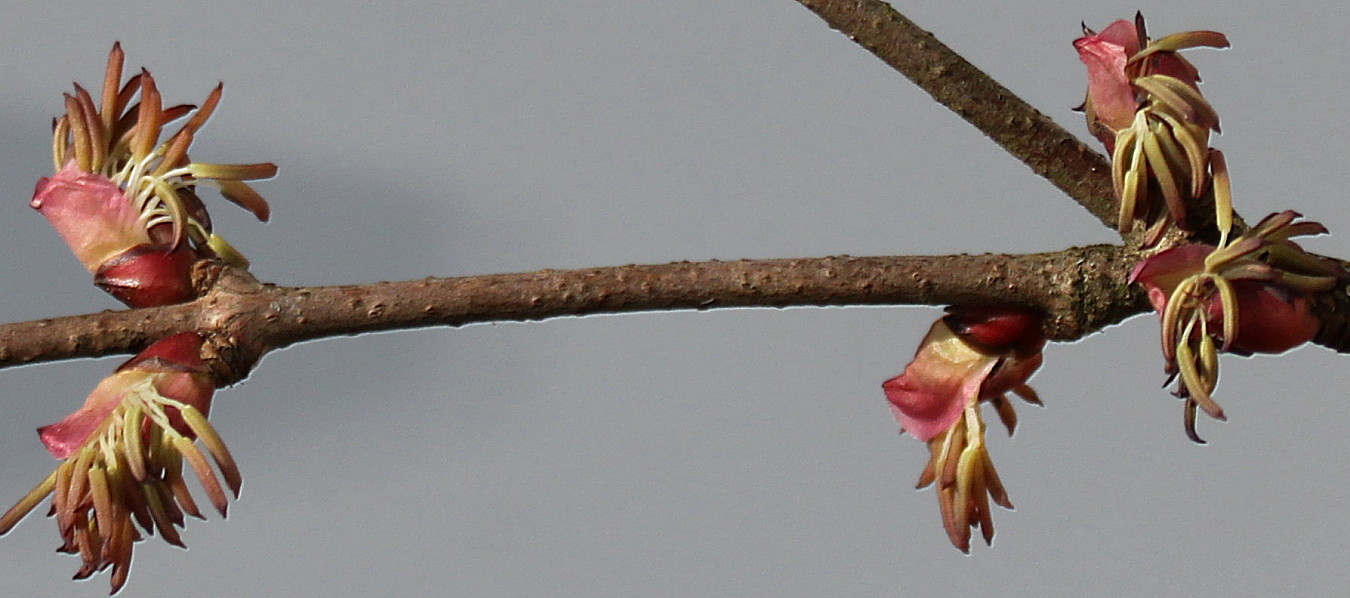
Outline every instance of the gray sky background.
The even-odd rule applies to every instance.
[[[1018,510],[996,512],[996,544],[964,558],[946,542],[932,492],[911,489],[927,455],[922,443],[897,435],[878,384],[903,369],[937,308],[757,310],[628,315],[387,334],[306,344],[269,356],[245,383],[217,394],[213,419],[244,469],[245,489],[229,520],[189,523],[186,553],[153,539],[139,545],[126,596],[464,596],[1279,595],[1325,595],[1345,586],[1350,408],[1344,407],[1345,361],[1314,347],[1277,359],[1225,358],[1219,396],[1232,422],[1202,422],[1203,448],[1183,437],[1180,403],[1164,392],[1155,319],[1142,317],[1073,345],[1052,345],[1034,382],[1047,408],[1019,408],[1023,426],[1011,441],[991,430],[993,455]],[[254,260],[258,277],[284,285],[325,284],[692,259],[1051,250],[1116,238],[1051,187],[889,69],[791,0],[357,3],[240,1],[185,4],[131,0],[114,3],[7,3],[1,23],[0,166],[0,320],[15,321],[113,308],[27,202],[36,178],[50,173],[49,124],[72,80],[96,87],[111,42],[122,40],[129,68],[150,67],[169,102],[199,102],[218,79],[226,81],[226,98],[192,154],[205,162],[277,161],[282,175],[258,187],[275,208],[267,226],[209,196],[219,230]],[[1045,2],[900,2],[897,7],[1045,112],[1081,134],[1082,69],[1070,45],[1082,20],[1099,27],[1143,9],[1155,34],[1207,27],[1229,34],[1233,50],[1192,52],[1221,118],[1239,207],[1250,218],[1288,207],[1347,232],[1346,4],[1323,2]],[[32,430],[70,412],[119,359],[36,366],[1,372],[0,499],[17,499],[54,466]],[[79,586],[68,581],[79,560],[55,554],[55,523],[33,515],[0,542],[3,593],[16,596],[104,596],[106,575]],[[1312,241],[1315,251],[1350,256],[1350,235]]]

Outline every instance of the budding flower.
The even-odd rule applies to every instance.
[[[1309,294],[1330,290],[1346,274],[1339,264],[1307,253],[1289,238],[1328,232],[1318,222],[1295,222],[1299,213],[1287,211],[1268,216],[1245,234],[1220,247],[1202,244],[1181,245],[1156,254],[1135,265],[1128,281],[1143,286],[1153,307],[1160,314],[1165,373],[1179,376],[1176,396],[1185,399],[1184,422],[1187,435],[1195,442],[1202,442],[1195,430],[1197,407],[1216,419],[1226,419],[1223,410],[1211,398],[1218,381],[1218,353],[1281,353],[1313,340],[1323,324],[1312,308]]]
[[[125,584],[131,563],[133,543],[155,533],[174,546],[184,547],[177,528],[184,526],[186,515],[203,518],[181,475],[184,461],[191,467],[215,509],[225,517],[228,498],[206,457],[194,442],[200,442],[213,459],[230,492],[237,498],[241,483],[239,472],[227,448],[206,419],[215,385],[199,354],[203,340],[195,333],[184,333],[162,339],[121,366],[93,390],[81,408],[57,423],[39,428],[40,438],[54,456],[63,460],[55,471],[0,517],[0,534],[6,533],[45,498],[51,496],[51,515],[55,515],[63,544],[59,551],[80,556],[84,562],[74,577],[80,580],[112,567],[111,589],[114,594]]]
[[[187,244],[176,246],[155,241],[141,214],[134,209],[116,183],[102,175],[83,172],[72,160],[53,177],[40,179],[30,205],[44,215],[65,241],[77,258],[95,277],[95,283],[127,304],[136,307],[173,304],[192,300],[196,294],[190,279],[191,266],[198,254]]]
[[[902,430],[929,444],[930,459],[918,482],[920,488],[936,482],[939,506],[949,538],[958,549],[968,553],[971,527],[980,527],[987,544],[992,541],[994,529],[986,495],[1005,508],[1012,506],[984,446],[984,428],[978,404],[982,401],[991,403],[1011,435],[1016,427],[1016,413],[1005,395],[1009,391],[1038,406],[1041,401],[1025,381],[1040,367],[1045,338],[1041,330],[1043,316],[1037,311],[1007,306],[956,306],[948,308],[949,314],[934,324],[902,374],[882,384],[893,413]]]
[[[1210,131],[1219,132],[1219,117],[1198,89],[1199,71],[1179,54],[1180,50],[1197,47],[1226,48],[1229,42],[1222,34],[1210,31],[1182,32],[1151,41],[1147,36],[1142,15],[1137,15],[1134,23],[1120,19],[1098,33],[1084,27],[1084,35],[1073,43],[1089,73],[1088,95],[1082,107],[1091,133],[1098,138],[1112,155],[1112,178],[1119,206],[1118,229],[1127,233],[1137,219],[1152,225],[1146,244],[1151,245],[1168,222],[1186,227],[1186,208],[1210,191],[1210,176],[1221,177],[1222,160],[1208,147]],[[1216,188],[1213,193],[1227,192]]]
[[[99,104],[78,84],[73,95],[65,95],[66,114],[53,123],[53,158],[56,175],[40,180],[31,203],[51,222],[84,266],[97,277],[101,286],[134,308],[192,299],[192,288],[183,285],[193,259],[216,256],[243,268],[248,262],[212,231],[209,217],[196,191],[199,186],[215,186],[226,197],[265,221],[269,215],[268,204],[243,181],[273,177],[277,167],[268,163],[224,165],[191,162],[186,154],[196,132],[204,125],[221,98],[222,86],[217,86],[198,110],[188,104],[164,108],[153,77],[144,70],[121,85],[123,53],[115,44],[109,58]],[[188,121],[164,142],[159,141],[164,124],[188,116]],[[128,264],[143,260],[156,263],[144,265]],[[117,272],[107,273],[116,261]]]

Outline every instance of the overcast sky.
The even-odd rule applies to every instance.
[[[1011,441],[991,426],[991,452],[1018,510],[995,512],[996,541],[965,558],[947,543],[932,492],[911,489],[928,455],[922,443],[898,435],[878,385],[901,370],[939,309],[902,307],[644,314],[418,331],[311,342],[268,356],[245,383],[218,393],[212,418],[244,470],[245,488],[228,521],[189,522],[186,553],[154,538],[139,545],[125,596],[463,596],[1326,595],[1345,587],[1348,425],[1343,359],[1311,347],[1280,358],[1225,358],[1218,397],[1232,421],[1201,421],[1204,448],[1184,438],[1180,403],[1164,391],[1155,319],[1144,316],[1072,345],[1051,345],[1034,383],[1047,407],[1020,407],[1021,430]],[[263,226],[216,197],[207,197],[219,230],[253,260],[260,279],[291,286],[684,260],[1045,250],[1116,240],[1109,230],[897,74],[790,0],[333,3],[242,1],[186,5],[130,0],[114,3],[7,3],[1,20],[0,185],[0,321],[17,321],[113,308],[27,202],[36,178],[50,174],[49,124],[72,80],[96,88],[110,44],[122,41],[129,68],[149,67],[169,102],[200,102],[218,79],[227,83],[224,101],[191,154],[203,162],[276,161],[281,176],[257,187],[273,204],[274,222]],[[1251,219],[1289,207],[1347,233],[1346,4],[1322,2],[1036,2],[898,2],[897,7],[1040,109],[1079,134],[1084,75],[1070,44],[1083,20],[1099,27],[1143,9],[1154,35],[1203,28],[1228,33],[1233,50],[1191,52],[1220,115],[1238,208]],[[120,358],[1,371],[0,500],[17,499],[55,466],[32,431],[69,413]],[[0,541],[0,580],[13,596],[103,596],[108,578],[71,584],[79,559],[56,554],[56,524],[37,513]],[[1350,235],[1309,242],[1317,252],[1350,257]]]

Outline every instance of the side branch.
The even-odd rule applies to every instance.
[[[208,335],[221,381],[241,380],[265,352],[307,340],[367,332],[494,321],[522,321],[595,314],[751,307],[885,305],[999,302],[1037,306],[1051,315],[1046,332],[1054,340],[1074,340],[1147,309],[1141,296],[1121,282],[1138,256],[1118,246],[1100,245],[1041,254],[826,258],[692,262],[416,280],[346,286],[290,288],[261,284],[244,272],[203,262],[201,281],[210,291],[193,303],[165,307],[83,315],[0,326],[0,367],[36,362],[134,352],[154,340],[188,330]]]
[[[826,22],[922,88],[942,104],[988,135],[993,141],[1085,207],[1105,225],[1114,229],[1117,217],[1108,160],[1089,147],[881,0],[796,0]],[[1314,307],[1324,325],[1314,342],[1341,352],[1350,352],[1350,294],[1344,281],[1333,291],[1319,296]],[[1219,235],[1213,221],[1212,194],[1200,198],[1192,213],[1191,229],[1199,232],[1193,239],[1216,244]],[[1186,242],[1193,234],[1173,228],[1157,246],[1167,247]],[[1138,227],[1124,239],[1127,245],[1138,246],[1143,232]],[[1241,217],[1233,213],[1234,235],[1249,229]]]
[[[936,100],[982,131],[996,143],[1087,209],[1105,225],[1114,229],[1116,217],[1108,160],[1075,137],[881,0],[797,0],[829,24],[925,90]]]

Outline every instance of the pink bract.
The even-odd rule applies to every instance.
[[[1130,125],[1139,106],[1139,102],[1125,69],[1128,59],[1139,51],[1137,30],[1133,22],[1118,20],[1098,33],[1079,38],[1073,42],[1081,60],[1088,70],[1089,82],[1087,103],[1093,117],[1112,131],[1123,129]],[[1101,139],[1109,146],[1114,145],[1114,139]]]
[[[81,171],[72,160],[57,174],[39,180],[30,204],[47,218],[82,264],[91,272],[96,272],[103,262],[122,252],[139,245],[151,243],[151,239],[138,221],[138,215],[117,185],[106,177]]]
[[[951,315],[934,323],[911,361],[902,374],[884,382],[883,387],[894,416],[901,427],[918,440],[927,441],[951,427],[965,408],[981,400],[991,400],[1025,384],[1026,380],[1039,368],[1042,360],[1040,350],[1044,343],[1039,317],[1023,310],[1004,308],[955,308]]]
[[[1203,270],[1205,258],[1216,249],[1213,245],[1187,244],[1168,249],[1152,256],[1136,264],[1129,275],[1128,282],[1132,284],[1137,283],[1144,287],[1152,307],[1161,314],[1165,308],[1168,297],[1181,282],[1192,275]]]
[[[960,415],[966,406],[977,399],[984,381],[997,363],[997,358],[986,357],[970,349],[958,346],[961,342],[944,322],[940,320],[933,325],[914,358],[906,367],[903,373],[883,383],[883,388],[894,416],[902,429],[921,441],[926,441],[949,428]]]

